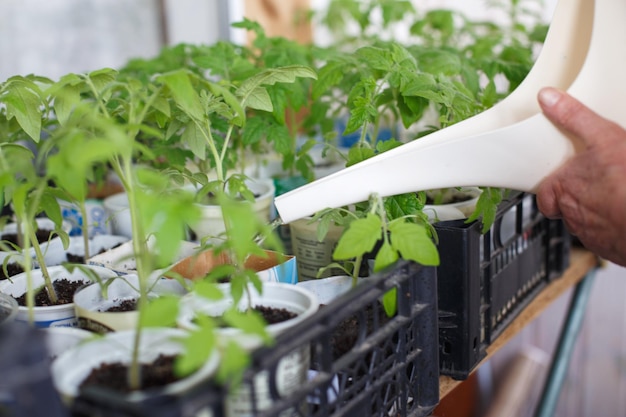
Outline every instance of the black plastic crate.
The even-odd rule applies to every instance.
[[[548,220],[538,211],[534,195],[520,192],[513,192],[499,206],[494,226],[483,236],[480,222],[467,223],[463,220],[439,222],[435,226],[438,235],[441,263],[437,270],[439,315],[440,373],[458,379],[465,379],[474,368],[486,355],[486,349],[532,299],[552,280],[559,277],[569,264],[570,238],[561,220]]]
[[[392,268],[367,278],[365,282],[322,308],[307,320],[277,337],[275,346],[255,352],[252,366],[244,379],[244,385],[253,399],[257,397],[255,390],[271,392],[270,406],[254,405],[254,417],[299,416],[313,417],[350,416],[429,416],[439,400],[439,385],[436,269],[402,261]],[[302,349],[310,350],[312,374],[305,383],[283,397],[277,392],[276,371],[282,358]],[[359,324],[353,347],[339,356],[332,343],[341,324],[349,318]],[[396,288],[398,296],[398,313],[391,319],[384,317],[379,299],[392,288]],[[270,373],[267,382],[261,387],[252,383],[254,376],[263,372]],[[367,320],[369,310],[375,320]]]

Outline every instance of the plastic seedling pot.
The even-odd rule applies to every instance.
[[[107,213],[104,207],[103,200],[97,199],[86,199],[85,204],[87,219],[83,219],[82,215],[78,206],[74,203],[58,199],[63,219],[71,224],[70,236],[78,236],[82,235],[82,227],[86,220],[88,227],[88,234],[91,237],[101,234],[111,234],[111,225],[107,217]]]
[[[85,263],[85,250],[84,241],[82,236],[74,236],[69,238],[69,245],[66,250],[61,243],[49,246],[44,255],[48,266],[59,265],[65,262],[77,263],[81,264]],[[109,235],[98,235],[88,240],[90,254],[95,254],[102,253],[129,240],[126,236]]]
[[[219,237],[225,231],[224,220],[222,214],[222,210],[219,205],[205,204],[198,203],[197,206],[202,210],[201,218],[191,229],[199,240],[206,237],[210,239]],[[247,185],[252,193],[256,196],[253,206],[255,212],[260,219],[266,222],[272,221],[273,202],[275,194],[275,187],[273,181],[268,179],[257,179],[248,181]]]
[[[75,327],[50,327],[39,329],[45,334],[45,343],[49,357],[53,360],[64,352],[85,341],[95,336],[94,333]]]
[[[426,204],[423,210],[429,217],[430,221],[445,221],[463,219],[467,218],[474,212],[479,197],[482,191],[476,187],[465,187],[459,190],[452,188],[447,191],[442,204]]]
[[[74,303],[67,304],[41,307],[34,307],[34,325],[37,327],[73,327],[77,326],[77,322]],[[87,284],[91,282],[88,275],[79,268],[74,269],[71,273],[62,265],[52,266],[47,268],[53,282],[57,280],[66,279],[73,282],[81,281]],[[27,288],[27,273],[22,273],[12,277],[10,281],[6,280],[0,283],[0,292],[8,294],[15,298],[19,297],[25,293]],[[88,268],[97,274],[100,278],[105,279],[117,276],[115,272],[109,269],[101,267],[84,265],[83,267]],[[33,288],[38,288],[44,285],[44,281],[41,270],[33,270],[31,272],[33,283]],[[29,322],[27,306],[19,306],[16,320],[22,322]]]
[[[58,356],[52,365],[51,370],[53,382],[61,397],[66,404],[70,405],[79,394],[79,386],[92,370],[106,363],[116,363],[129,364],[131,360],[133,342],[135,335],[135,331],[123,331],[106,334],[102,337],[77,345]],[[166,328],[147,328],[142,331],[139,356],[140,363],[149,363],[162,354],[167,355],[175,355],[183,352],[183,346],[178,340],[186,337],[188,333],[180,329]],[[157,391],[161,394],[173,397],[173,401],[195,387],[211,379],[217,369],[219,361],[217,354],[213,354],[198,371],[184,378],[167,385]],[[146,400],[154,390],[141,390],[126,394],[119,394],[112,401],[137,402]]]
[[[315,313],[319,307],[319,303],[314,293],[294,285],[279,283],[269,282],[263,284],[263,291],[260,295],[251,285],[251,306],[259,305],[269,307],[282,308],[297,314],[296,317],[283,322],[267,325],[266,330],[270,335],[276,336],[288,329],[294,327]],[[254,406],[259,410],[267,409],[272,403],[268,382],[269,378],[268,372],[262,372],[255,375],[253,382],[255,386],[256,402],[253,406],[250,393],[247,386],[243,385],[229,394],[226,404],[226,415],[230,417],[244,417],[253,416]],[[307,375],[310,364],[310,349],[308,344],[302,346],[286,355],[281,360],[277,368],[277,390],[282,396],[293,392],[307,380]],[[196,328],[192,320],[199,314],[204,314],[215,317],[219,316],[227,309],[232,306],[233,302],[229,295],[229,287],[227,283],[221,286],[226,298],[216,302],[203,299],[192,293],[185,296],[178,322],[179,327],[190,329]],[[262,341],[258,336],[242,333],[240,329],[230,328],[223,328],[218,330],[221,340],[234,340],[247,350],[251,351],[262,346]],[[248,301],[245,296],[238,306],[242,310],[248,307]],[[295,410],[288,410],[284,415],[292,415]]]
[[[135,302],[140,294],[136,291],[139,287],[137,274],[129,274],[129,275],[114,277],[114,282],[108,286],[106,298],[102,291],[101,286],[97,283],[89,284],[75,293],[74,300],[78,326],[83,329],[98,333],[104,333],[135,329],[138,318],[138,311],[106,311],[121,304],[125,301]],[[160,277],[160,272],[156,272],[150,280],[158,280],[147,296],[152,297],[157,297],[161,295],[170,294],[181,296],[188,292],[177,280]]]
[[[128,198],[125,192],[121,192],[110,196],[103,200],[103,204],[106,219],[105,222],[109,224],[111,232],[116,235],[121,235],[132,239],[132,226],[128,200]]]
[[[320,304],[329,304],[338,297],[350,291],[353,287],[353,281],[352,277],[345,275],[337,275],[328,277],[304,281],[298,283],[297,286],[312,292],[317,296]],[[363,281],[362,279],[358,279],[357,285]]]
[[[309,280],[316,279],[319,269],[328,265],[333,261],[332,254],[343,231],[342,227],[331,225],[323,241],[319,241],[317,236],[318,222],[311,222],[311,218],[307,217],[290,223],[289,226],[293,254],[296,256],[298,269],[298,276],[300,280]],[[337,269],[330,269],[325,271],[322,277],[326,277],[342,273]]]
[[[132,241],[127,241],[118,246],[106,251],[102,253],[94,254],[86,263],[93,265],[101,266],[109,268],[115,271],[119,275],[136,274],[136,262],[134,254]],[[183,241],[176,258],[177,262],[190,256],[196,251],[198,244],[193,242]],[[150,251],[153,246],[153,239],[148,239],[148,245]],[[95,237],[93,241],[97,241],[99,237]]]
[[[61,240],[58,236],[54,236],[52,239],[41,242],[40,246],[46,260],[47,262],[49,258],[48,253],[56,253],[63,250],[63,244]],[[17,223],[8,223],[0,232],[0,240],[6,239],[10,235],[14,235],[18,233]],[[38,230],[46,230],[50,231],[54,230],[55,226],[53,221],[47,218],[38,218],[36,219]],[[69,234],[71,230],[71,224],[63,219],[62,226],[63,231]],[[35,254],[34,248],[31,247],[29,251],[30,256],[34,258]],[[53,266],[53,263],[49,264]]]

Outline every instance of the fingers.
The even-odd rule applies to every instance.
[[[562,214],[558,202],[557,193],[555,189],[555,181],[543,181],[537,189],[537,202],[538,208],[547,218],[552,219],[561,218]]]
[[[546,117],[556,125],[566,131],[581,139],[586,146],[590,147],[602,142],[607,136],[612,134],[620,127],[609,121],[603,118],[574,98],[566,93],[551,87],[547,87],[540,90],[538,94],[538,100],[543,112]]]

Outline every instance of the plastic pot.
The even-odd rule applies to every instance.
[[[49,357],[54,359],[66,351],[94,336],[94,333],[75,327],[47,327],[39,330],[45,334],[45,343]]]
[[[297,260],[298,274],[299,280],[303,281],[317,279],[319,270],[333,262],[332,254],[343,232],[344,228],[331,224],[323,241],[319,241],[317,236],[318,222],[311,222],[311,217],[307,217],[291,222],[289,226],[292,250]],[[326,270],[320,277],[326,277],[341,274],[341,270],[335,268]]]
[[[79,394],[79,387],[83,380],[96,368],[105,363],[118,363],[127,364],[131,363],[132,349],[135,332],[130,330],[106,334],[102,337],[77,345],[58,356],[52,365],[51,370],[53,382],[61,397],[66,404],[71,405]],[[129,394],[120,394],[104,399],[120,403],[138,403],[146,400],[152,395],[163,395],[171,398],[171,401],[177,401],[177,398],[184,397],[188,391],[210,380],[217,369],[219,362],[218,355],[214,352],[199,370],[184,378],[158,389],[135,391]],[[180,329],[168,328],[144,328],[142,332],[139,350],[139,360],[143,363],[149,363],[162,354],[167,355],[175,355],[183,352],[184,348],[178,340],[187,336],[187,332]]]
[[[137,274],[129,274],[129,275],[114,277],[115,281],[108,286],[107,293],[105,297],[99,284],[95,283],[86,286],[75,293],[74,300],[78,326],[83,329],[98,333],[104,333],[135,329],[138,317],[138,311],[126,311],[110,312],[105,310],[120,304],[126,300],[137,300],[139,294],[137,290],[139,286]],[[158,272],[150,280],[158,280],[149,293],[148,297],[157,297],[165,294],[184,295],[187,291],[180,283],[174,280],[160,277]]]
[[[423,211],[428,215],[431,222],[455,220],[468,218],[474,212],[479,197],[482,191],[476,187],[468,187],[460,190],[452,189],[447,190],[442,204],[429,204],[425,205]]]
[[[128,198],[126,192],[121,192],[108,197],[103,200],[103,205],[105,212],[106,220],[110,225],[111,234],[125,236],[132,240],[132,226]]]
[[[201,204],[196,204],[201,210],[201,219],[191,229],[199,240],[205,237],[217,237],[225,231],[224,220],[222,214],[222,210],[219,205]],[[269,223],[272,218],[272,214],[273,202],[275,194],[275,187],[273,181],[268,179],[256,179],[246,182],[249,189],[257,196],[253,204],[254,210],[257,215],[261,220]]]
[[[273,283],[263,283],[263,291],[260,295],[254,288],[250,287],[252,306],[260,305],[270,307],[283,308],[297,314],[295,318],[279,323],[268,325],[265,330],[272,336],[276,336],[287,329],[297,325],[315,313],[319,307],[319,303],[314,293],[292,284]],[[310,355],[309,346],[305,345],[285,356],[278,365],[276,378],[278,391],[282,396],[293,392],[307,380],[307,376],[310,365]],[[203,299],[192,293],[185,296],[178,323],[181,328],[194,329],[193,318],[198,314],[205,314],[217,317],[234,304],[229,295],[229,286],[226,284],[221,287],[226,296],[222,300],[215,302]],[[249,387],[245,384],[228,395],[225,407],[227,417],[253,417],[253,405]],[[252,382],[255,387],[256,402],[255,406],[258,411],[268,408],[271,404],[271,398],[268,371],[255,374]],[[262,346],[262,341],[257,336],[243,333],[240,329],[230,328],[222,328],[218,330],[221,340],[234,340],[247,350],[251,351]],[[248,301],[245,296],[240,302],[238,306],[242,310],[248,307]],[[290,415],[295,410],[289,410],[285,415]]]
[[[33,310],[34,314],[34,325],[37,327],[73,327],[77,326],[76,315],[73,302],[67,304],[41,307],[35,306]],[[71,281],[81,281],[87,284],[91,282],[88,275],[84,271],[79,268],[74,269],[71,273],[62,265],[48,267],[47,269],[53,282],[54,281],[64,279]],[[24,272],[11,278],[11,281],[7,280],[0,282],[0,292],[10,295],[15,298],[19,297],[25,293],[27,289],[27,273]],[[117,276],[115,272],[109,269],[97,266],[89,265],[82,265],[97,274],[100,278],[105,279]],[[35,289],[44,285],[44,280],[41,269],[31,271],[33,283],[32,285]],[[25,306],[19,306],[16,321],[29,322],[28,308]]]

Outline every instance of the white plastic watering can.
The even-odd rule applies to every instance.
[[[567,91],[598,113],[621,124],[626,124],[625,104],[626,92],[625,68],[626,64],[626,0],[559,0],[543,47],[535,64],[520,86],[502,101],[483,113],[408,143],[279,196],[275,200],[275,206],[284,224],[330,207],[335,208],[367,200],[374,192],[383,197],[422,190],[468,186],[491,186],[533,192],[542,180],[575,154],[580,144],[560,131],[543,115],[537,102],[537,93],[542,87],[551,86]]]

